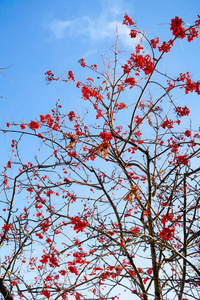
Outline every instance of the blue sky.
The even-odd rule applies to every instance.
[[[7,80],[4,76],[0,77],[1,86],[0,95],[4,97],[0,99],[0,123],[2,127],[6,120],[10,122],[14,121],[18,122],[33,120],[40,114],[49,112],[59,97],[67,110],[78,109],[81,101],[78,94],[74,94],[74,90],[71,85],[54,84],[46,85],[44,73],[51,69],[56,75],[60,75],[69,70],[73,70],[77,78],[86,75],[77,62],[80,58],[84,58],[91,64],[100,62],[100,54],[109,52],[108,47],[115,43],[115,26],[121,24],[125,13],[128,13],[141,29],[145,30],[150,37],[163,36],[164,40],[170,37],[169,25],[171,19],[177,15],[182,18],[185,22],[192,23],[199,12],[200,6],[199,0],[184,1],[176,0],[157,0],[153,1],[145,0],[138,1],[132,0],[77,0],[73,1],[63,0],[56,1],[24,0],[0,0],[1,60],[0,67],[14,66],[3,72],[11,80]],[[188,54],[183,66],[190,68],[195,67],[199,76],[198,67],[194,64],[195,54],[198,59],[198,42],[194,42],[189,48],[192,53],[192,58]],[[180,45],[180,53],[176,53],[175,58],[176,66],[183,63],[183,58],[187,50]],[[121,40],[125,45],[128,41],[126,30],[121,28]],[[127,50],[131,49],[129,44]]]
[[[80,91],[76,89],[73,83],[64,84],[55,82],[48,85],[45,80],[44,73],[51,69],[56,76],[67,74],[69,70],[73,70],[76,79],[84,82],[87,77],[97,76],[86,69],[81,68],[77,61],[83,57],[89,65],[97,64],[99,70],[103,70],[101,55],[112,57],[112,53],[109,49],[115,42],[117,25],[119,29],[119,43],[124,46],[123,50],[131,53],[134,45],[134,40],[129,38],[129,30],[127,26],[122,26],[123,19],[126,12],[130,16],[140,29],[144,31],[149,38],[160,37],[161,42],[171,39],[170,25],[171,19],[178,15],[184,22],[192,24],[200,13],[200,0],[193,0],[189,2],[177,0],[155,0],[151,1],[147,0],[138,1],[134,0],[76,0],[72,1],[66,0],[55,1],[51,0],[0,0],[0,33],[1,39],[0,56],[1,60],[0,67],[4,68],[13,66],[3,72],[9,79],[2,75],[0,77],[0,105],[0,128],[5,128],[6,122],[25,123],[38,119],[40,114],[48,114],[54,107],[59,98],[65,114],[72,110],[81,115],[87,108],[88,104],[81,99]],[[181,39],[170,53],[166,55],[166,59],[163,64],[163,70],[169,72],[171,76],[190,70],[194,80],[199,80],[200,75],[199,66],[199,38],[189,44]],[[193,123],[199,121],[199,98],[195,93],[187,96],[183,95],[180,99],[182,104],[190,107],[193,118]],[[10,145],[11,135],[1,136],[1,145],[0,150],[1,166],[10,158],[10,152],[5,158],[6,144]]]
[[[51,0],[0,0],[0,33],[1,39],[0,56],[1,60],[0,67],[4,68],[13,66],[3,72],[9,79],[1,75],[0,80],[0,107],[0,128],[5,128],[6,122],[14,123],[28,122],[38,119],[40,114],[50,113],[59,98],[63,107],[63,113],[67,113],[72,110],[79,114],[87,109],[87,103],[81,99],[80,91],[76,89],[73,83],[63,84],[54,82],[48,85],[46,83],[44,73],[51,69],[57,77],[72,69],[76,79],[84,82],[85,78],[94,76],[86,69],[81,68],[77,62],[80,58],[84,58],[88,64],[97,64],[100,70],[104,70],[100,54],[111,56],[110,46],[114,45],[116,36],[116,26],[118,26],[121,45],[126,46],[122,49],[131,53],[133,49],[129,36],[129,30],[127,26],[122,26],[123,19],[126,12],[130,16],[140,29],[146,32],[149,38],[161,37],[161,41],[171,39],[170,24],[171,19],[178,16],[188,23],[192,24],[200,12],[200,0],[183,1],[177,0],[140,0],[76,0],[72,1],[66,0],[55,1]],[[167,56],[166,69],[172,75],[190,70],[194,76],[193,80],[198,80],[200,76],[199,67],[199,38],[189,44],[184,41],[179,41],[173,51]],[[194,120],[199,120],[199,100],[197,95],[190,94],[188,97],[184,97],[180,99],[189,105]],[[11,135],[1,136],[1,145],[0,149],[1,167],[10,158],[10,152],[5,158],[6,144],[10,145]]]

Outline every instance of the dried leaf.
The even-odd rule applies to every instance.
[[[150,118],[148,117],[147,117],[149,125],[152,126],[152,122]]]
[[[140,198],[139,193],[140,195],[140,190],[138,186],[139,185],[136,185],[132,187],[132,188],[129,192],[123,199],[124,201],[128,200],[132,205],[133,197],[134,194],[135,198],[139,200]]]
[[[68,136],[70,139],[70,143],[67,147],[66,145],[66,149],[71,148],[73,148],[75,145],[78,139],[78,137],[74,134],[72,135],[68,135]]]
[[[131,190],[123,199],[125,202],[127,200],[132,204],[133,191]]]
[[[93,154],[102,154],[100,153],[104,152],[104,159],[105,159],[108,153],[109,145],[110,144],[106,142],[102,142],[99,146],[95,147],[92,149],[90,149],[90,153]]]
[[[109,145],[109,143],[108,146],[105,148],[104,153],[104,158],[105,160],[108,153]]]

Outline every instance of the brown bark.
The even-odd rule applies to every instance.
[[[13,297],[12,296],[5,285],[4,281],[1,277],[0,279],[0,292],[3,296],[5,300],[13,300]]]

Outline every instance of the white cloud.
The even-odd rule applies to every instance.
[[[89,38],[91,42],[98,43],[96,42],[104,40],[108,38],[115,38],[116,32],[116,27],[118,27],[118,31],[119,37],[122,43],[133,47],[138,40],[136,39],[131,39],[129,35],[131,29],[122,24],[123,12],[123,4],[121,0],[115,1],[115,2],[108,0],[101,0],[102,11],[100,13],[98,18],[93,18],[88,16],[84,16],[73,20],[64,20],[54,19],[49,25],[50,30],[54,34],[56,38],[60,39],[66,36],[71,35],[79,37]]]
[[[73,24],[76,21],[65,21],[54,19],[49,25],[50,30],[51,30],[56,37],[56,38],[60,39],[63,38],[67,30],[67,28],[71,28]]]

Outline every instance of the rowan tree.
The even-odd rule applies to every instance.
[[[172,18],[170,28],[173,37],[167,41],[162,41],[157,37],[149,39],[126,14],[122,23],[130,28],[130,37],[135,44],[133,52],[128,53],[118,48],[118,34],[116,40],[115,47],[111,49],[114,59],[110,61],[103,60],[104,70],[95,64],[90,65],[83,58],[79,61],[81,68],[86,68],[91,76],[85,82],[79,81],[70,70],[67,77],[56,77],[51,70],[46,72],[46,80],[50,83],[74,83],[80,94],[80,101],[88,102],[88,112],[78,115],[76,111],[62,111],[61,102],[57,101],[55,108],[45,115],[40,115],[37,120],[24,121],[19,124],[11,122],[1,129],[1,134],[11,138],[11,157],[2,170],[1,179],[1,268],[0,291],[4,299],[120,299],[119,291],[126,289],[132,299],[200,299],[200,249],[199,245],[200,169],[198,160],[200,156],[200,128],[192,129],[190,121],[190,109],[176,100],[178,94],[184,94],[189,97],[190,93],[200,94],[200,81],[193,81],[190,72],[175,74],[166,74],[164,64],[166,55],[176,47],[176,42],[182,40],[190,42],[197,37],[200,17],[191,25],[186,26],[179,17]]]

